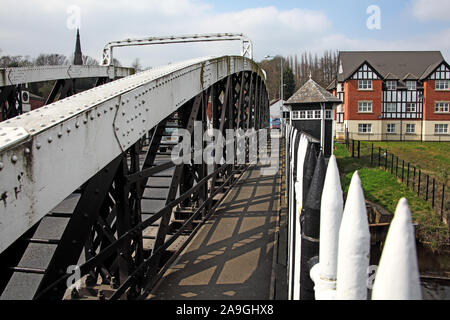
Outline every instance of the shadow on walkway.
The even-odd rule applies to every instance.
[[[158,285],[148,298],[152,299],[181,300],[189,299],[202,300],[223,300],[227,299],[248,300],[269,300],[273,257],[274,235],[279,208],[280,197],[279,190],[280,179],[278,174],[271,176],[261,176],[260,170],[262,166],[252,166],[235,185],[214,214],[201,228],[187,247],[176,261],[167,271]]]

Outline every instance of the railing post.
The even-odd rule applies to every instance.
[[[410,163],[408,163],[407,172],[407,185],[409,188],[410,173]]]
[[[381,167],[381,147],[379,147],[378,162],[378,167]]]
[[[435,181],[436,183],[435,178],[433,178],[432,189],[432,207],[434,210],[435,206]]]
[[[429,175],[427,175],[426,178],[426,193],[425,200],[428,201],[429,189]]]
[[[339,172],[335,156],[331,156],[328,165],[321,201],[320,234],[319,264],[313,267],[311,271],[311,277],[315,284],[315,296],[316,300],[331,300],[335,299],[336,293],[337,265],[338,252],[339,230],[341,224],[343,209],[343,198]]]
[[[358,139],[358,150],[357,148],[358,154],[358,159],[360,159],[360,142]]]
[[[352,155],[351,155],[353,159],[355,156],[355,143],[354,142],[356,141],[352,140]]]
[[[440,221],[443,222],[443,214],[445,210],[444,208],[445,202],[444,203],[445,195],[445,183],[443,183],[442,193],[441,204]]]
[[[418,184],[418,197],[420,197],[420,193],[421,181],[421,169],[419,169]]]
[[[300,300],[314,300],[314,284],[310,276],[310,270],[317,263],[319,254],[320,218],[321,199],[325,177],[325,163],[323,153],[320,152],[314,172],[309,191],[304,203],[305,203],[300,219],[302,220],[301,224],[301,228],[300,279]]]
[[[353,175],[348,194],[339,233],[338,252],[337,279],[337,287],[336,296],[338,300],[367,300],[367,280],[368,276],[367,271],[369,264],[370,242],[370,235],[365,200],[358,172],[356,171]]]
[[[372,142],[371,147],[371,166],[373,166],[374,156],[374,145]]]
[[[410,212],[407,201],[404,197],[398,204],[393,220],[389,229],[380,261],[376,276],[372,294],[372,300],[418,300],[422,299],[420,283],[420,278],[417,259],[415,234]]]
[[[391,175],[393,175],[394,165],[394,154],[392,154],[391,157]]]
[[[404,181],[404,176],[405,162],[406,161],[402,160],[402,184]]]
[[[385,169],[387,172],[388,164],[388,151],[386,148],[385,163]]]

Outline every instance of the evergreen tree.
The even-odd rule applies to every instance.
[[[292,69],[288,66],[284,68],[283,76],[284,88],[284,99],[287,100],[295,93],[296,84],[294,75]]]

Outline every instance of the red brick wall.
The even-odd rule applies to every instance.
[[[30,100],[31,110],[34,110],[43,106],[44,104],[44,100],[32,99],[31,97]]]
[[[382,109],[382,80],[373,80],[373,89],[369,91],[358,90],[358,80],[349,80],[344,83],[345,96],[344,101],[345,99],[344,111],[345,109],[345,120],[379,120],[377,116],[381,115]],[[358,101],[373,101],[372,113],[358,113]]]
[[[441,121],[450,121],[450,113],[443,114],[435,113],[435,101],[450,101],[450,91],[435,91],[435,80],[428,80],[424,82],[424,120]]]

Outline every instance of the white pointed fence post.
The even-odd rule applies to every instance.
[[[330,157],[326,174],[321,201],[320,236],[319,263],[311,269],[311,277],[315,284],[315,296],[316,300],[334,300],[336,296],[336,289],[337,267],[338,252],[339,230],[341,223],[343,211],[343,198],[339,172],[335,155]]]
[[[388,232],[384,247],[375,279],[372,295],[372,300],[421,300],[422,298],[415,240],[414,229],[412,222],[410,210],[406,199],[402,198],[399,202],[395,214]]]
[[[359,175],[356,170],[352,178],[343,215],[339,233],[337,275],[337,279],[336,296],[337,300],[367,300],[367,284],[370,248],[370,234],[364,196]]]

